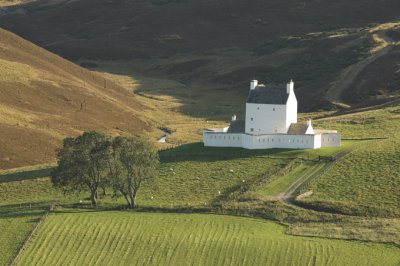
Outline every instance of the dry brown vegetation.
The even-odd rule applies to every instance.
[[[0,29],[0,140],[0,169],[43,163],[54,160],[54,152],[64,137],[78,134],[85,130],[99,130],[114,133],[141,133],[153,130],[151,123],[146,117],[139,115],[148,108],[137,101],[134,95],[103,77],[67,61],[11,33]]]
[[[0,0],[0,7],[5,7],[18,5],[23,4],[25,4],[36,0]]]
[[[194,94],[205,98],[204,89],[213,88],[218,98],[219,90],[224,90],[226,95],[218,105],[229,105],[233,94],[245,97],[248,79],[256,78],[268,83],[281,84],[291,78],[295,79],[300,106],[307,111],[333,108],[329,96],[324,98],[327,90],[339,91],[337,99],[341,99],[351,105],[357,105],[368,100],[386,100],[397,94],[399,83],[398,48],[392,49],[387,56],[376,61],[367,60],[371,53],[379,53],[380,46],[378,36],[380,32],[390,30],[397,26],[399,2],[395,0],[311,1],[275,1],[255,0],[250,3],[244,0],[215,1],[179,0],[118,1],[102,0],[71,1],[67,0],[44,0],[39,2],[9,8],[0,21],[0,25],[58,54],[75,61],[84,62],[86,66],[93,67],[100,61],[127,66],[137,74],[184,83]],[[175,94],[174,90],[151,90],[153,96],[172,96],[185,103],[185,108],[191,108],[185,98]],[[377,69],[386,75],[377,75],[375,71],[364,70],[365,62],[372,68]],[[114,69],[113,74],[125,74],[121,69]]]

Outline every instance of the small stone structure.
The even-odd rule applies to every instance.
[[[265,149],[276,148],[299,149],[314,149],[322,147],[337,147],[341,145],[341,135],[335,130],[318,130],[313,128],[311,120],[305,123],[297,123],[297,100],[294,91],[294,84],[291,80],[287,85],[286,89],[271,87],[259,84],[257,80],[253,80],[250,85],[250,89],[246,104],[246,115],[245,120],[236,120],[236,115],[233,115],[230,126],[223,128],[215,128],[205,129],[203,133],[203,141],[205,146],[222,147],[241,147],[249,149]]]

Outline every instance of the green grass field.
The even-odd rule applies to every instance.
[[[158,179],[156,186],[145,185],[139,193],[139,198],[138,202],[141,207],[147,207],[167,209],[192,208],[209,208],[212,202],[239,184],[246,183],[252,183],[257,184],[286,166],[292,159],[301,157],[313,159],[317,158],[319,154],[324,155],[338,152],[342,149],[325,149],[317,151],[304,151],[276,150],[252,151],[240,149],[224,149],[206,148],[200,143],[181,146],[177,148],[161,152],[161,162]],[[48,176],[53,165],[42,166],[10,170],[1,172],[0,177],[0,227],[7,229],[7,233],[2,235],[2,242],[14,244],[0,246],[0,254],[7,254],[2,257],[4,263],[9,262],[26,236],[32,229],[39,217],[50,204],[78,204],[82,201],[83,206],[87,205],[86,194],[64,196],[60,190],[53,188]],[[100,200],[100,207],[112,208],[126,204],[122,198],[115,200],[108,196]],[[351,146],[352,142],[348,142],[344,147]],[[21,236],[14,239],[15,233]],[[8,226],[12,220],[13,226]]]
[[[272,222],[238,217],[191,214],[162,214],[118,212],[78,212],[62,209],[50,215],[40,228],[18,265],[157,265],[398,265],[400,261],[400,249],[382,244],[368,244],[354,241],[328,240],[318,238],[296,237],[285,235],[285,227]]]
[[[224,204],[229,212],[229,208],[242,205],[246,208],[260,208],[263,196],[273,196],[282,192],[311,165],[318,164],[317,162],[304,162],[292,172],[280,177],[274,176],[296,159],[316,160],[320,156],[330,156],[359,147],[370,147],[370,144],[379,145],[380,141],[344,141],[342,147],[338,148],[313,150],[258,150],[254,151],[234,148],[206,148],[199,142],[160,152],[161,162],[156,186],[145,185],[139,193],[139,206],[145,208],[159,208],[168,212],[201,208],[212,210],[214,200]],[[9,244],[0,246],[0,253],[3,254],[0,263],[6,264],[10,262],[25,238],[48,206],[52,203],[87,207],[86,194],[64,196],[61,191],[52,187],[50,180],[47,176],[51,170],[52,165],[40,167],[2,172],[0,176],[0,228],[4,228],[8,232],[1,235],[1,241]],[[350,220],[349,227],[338,229],[332,223],[330,231],[325,233],[318,221],[328,219],[331,223],[337,219],[332,216],[317,215],[307,211],[299,211],[271,203],[261,206],[265,216],[287,222],[289,217],[299,221],[305,221],[309,218],[314,221],[312,229],[303,224],[290,224],[290,232],[299,235],[313,235],[344,238],[353,238],[395,243],[394,236],[398,234],[392,232],[398,224],[395,220],[388,223],[394,225],[382,232],[382,236],[375,236],[365,228],[353,234],[358,227],[356,222]],[[335,250],[342,253],[340,246],[345,249],[368,253],[366,244],[334,241],[318,239],[324,243],[337,243],[339,244],[312,244],[301,247],[300,243],[306,239],[312,243],[314,239],[280,235],[276,243],[292,242],[302,238],[297,247],[294,243],[288,252],[288,258],[307,262],[310,258],[317,261],[332,263],[340,262],[350,264],[350,262],[324,254],[325,250]],[[56,219],[74,219],[88,219],[87,223],[93,222],[94,229],[104,219],[95,217],[108,214],[103,210],[122,206],[126,203],[122,199],[114,200],[109,195],[100,200],[99,212],[82,212],[78,209],[67,209],[67,214],[59,213],[50,216],[49,223],[59,223]],[[148,221],[156,231],[162,229],[165,223],[176,223],[169,217],[186,217],[186,215],[154,214],[158,222]],[[250,193],[256,192],[262,198],[247,198],[234,193],[235,198],[227,198],[219,197],[239,189],[241,184],[253,184],[247,187]],[[253,221],[251,220],[227,217],[226,228],[221,227],[220,238],[224,242],[225,233],[232,229],[227,225],[234,219],[238,221]],[[154,254],[154,261],[168,262],[169,250]],[[218,257],[214,264],[235,263],[240,261]],[[274,254],[284,254],[280,245],[271,243],[265,246],[275,248]],[[164,240],[154,237],[147,241],[165,247]],[[269,256],[257,259],[256,263],[274,263]],[[243,244],[250,262],[252,256],[251,245]],[[117,212],[121,217],[148,215],[142,214]],[[269,239],[257,238],[253,239],[257,245],[268,243]],[[376,246],[385,254],[391,254],[389,246]],[[47,237],[47,231],[40,231],[35,242]],[[297,252],[306,252],[308,257],[300,258],[296,257]],[[213,254],[211,249],[204,255],[197,255],[203,259]],[[328,182],[322,178],[315,181],[315,185]],[[228,249],[230,244],[222,243],[220,250]],[[255,235],[243,235],[243,239],[250,239]],[[254,231],[256,235],[266,229],[261,228]],[[106,235],[116,235],[117,231],[106,232]],[[129,228],[129,220],[126,224],[121,224],[122,228]],[[268,227],[277,226],[269,223],[262,223]],[[106,256],[98,260],[117,258]],[[77,259],[76,255],[70,255],[70,259]],[[179,230],[167,227],[162,230]],[[88,257],[98,257],[90,252]],[[279,232],[283,232],[283,227],[278,226]],[[321,195],[329,195],[321,189]],[[209,247],[213,247],[215,241],[211,241]],[[382,222],[367,225],[371,227]],[[47,224],[40,230],[47,230]],[[86,237],[90,238],[92,233],[87,233]],[[127,252],[135,252],[127,247]],[[232,246],[233,249],[240,249],[240,247]],[[107,226],[103,226],[101,230],[106,230]],[[247,215],[254,215],[250,211]],[[254,221],[256,225],[261,221]],[[72,235],[78,236],[81,232]],[[219,234],[215,232],[206,234]],[[259,216],[256,211],[254,216]],[[95,218],[83,218],[87,216]],[[228,251],[226,258],[230,256]]]
[[[349,213],[358,211],[355,209],[366,208],[376,210],[374,215],[386,215],[399,217],[400,213],[400,125],[399,121],[400,115],[400,106],[331,118],[323,120],[317,124],[324,125],[325,123],[334,124],[346,137],[384,137],[387,139],[374,141],[366,145],[360,146],[360,148],[340,161],[326,174],[314,182],[310,189],[313,191],[313,195],[309,198],[302,200],[308,204],[319,205],[326,205],[331,209],[335,209],[335,204],[340,209],[348,209],[344,211]]]
[[[48,177],[52,166],[45,165],[36,167],[29,167],[4,171],[0,172],[0,261],[0,265],[8,265],[16,255],[26,237],[37,223],[51,203],[56,202],[61,203],[76,202],[78,197],[71,195],[65,198],[61,191],[53,188]]]
[[[0,265],[7,265],[10,263],[17,253],[25,239],[28,234],[36,224],[37,222],[44,213],[44,210],[36,208],[31,209],[25,208],[20,208],[15,206],[9,207],[0,207]]]
[[[258,191],[256,192],[264,196],[276,196],[284,191],[289,188],[291,184],[295,182],[299,177],[300,176],[305,173],[308,168],[314,164],[311,163],[304,163],[300,165],[295,169],[288,174],[277,179],[273,181]]]
[[[307,201],[324,201],[336,204],[342,203],[343,204],[353,203],[376,208],[400,215],[400,166],[400,138],[391,138],[359,149],[338,163],[325,175],[324,175],[312,185],[311,190],[315,192]]]

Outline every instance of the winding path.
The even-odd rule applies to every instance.
[[[280,193],[277,197],[278,200],[287,204],[292,205],[299,207],[299,206],[295,201],[295,191],[299,188],[305,183],[323,171],[325,172],[329,170],[333,166],[344,157],[352,152],[357,149],[358,146],[354,148],[344,151],[336,155],[336,159],[331,162],[323,162],[315,165],[309,168],[293,183],[282,193]]]
[[[293,200],[295,191],[314,176],[316,174],[324,168],[326,167],[327,163],[320,163],[322,164],[317,164],[309,168],[293,183],[290,186],[287,190],[283,192],[278,195],[278,199],[288,204],[293,204]]]
[[[341,95],[345,89],[349,87],[357,77],[366,67],[392,50],[395,45],[395,41],[387,35],[387,30],[383,30],[375,33],[378,39],[384,43],[384,46],[371,54],[370,56],[355,64],[351,65],[344,69],[338,79],[331,83],[329,85],[326,95],[327,99],[335,103],[339,103],[342,102]]]

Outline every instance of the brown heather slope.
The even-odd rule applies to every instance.
[[[131,93],[98,75],[65,60],[7,31],[0,29],[0,169],[51,162],[54,158],[56,148],[60,145],[63,138],[67,136],[73,136],[88,130],[98,130],[113,133],[141,133],[151,130],[150,123],[139,118],[139,112],[147,108],[139,103]]]

